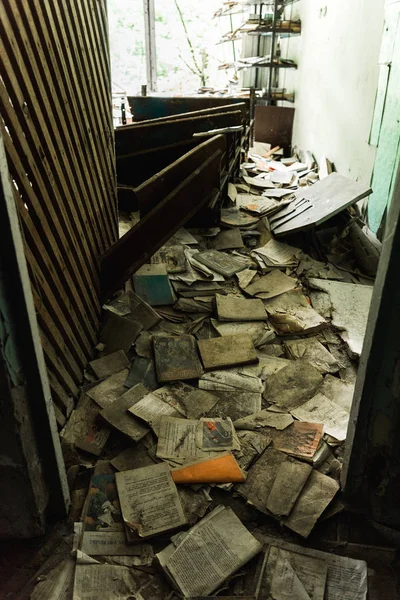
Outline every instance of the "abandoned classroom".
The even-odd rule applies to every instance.
[[[400,318],[400,0],[264,0],[71,0],[3,2],[0,6],[1,46],[0,115],[0,600],[167,600],[213,598],[252,600],[392,600],[400,597]]]

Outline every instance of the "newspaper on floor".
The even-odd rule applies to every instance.
[[[274,548],[283,553],[279,556],[286,558],[301,581],[311,600],[366,600],[367,594],[367,564],[363,561],[299,546],[276,538],[264,537],[265,561],[268,565],[270,549]],[[262,585],[260,597],[266,600],[271,597],[267,595],[270,576],[273,576],[274,568],[271,560],[268,567],[264,571],[264,577],[268,580]],[[322,590],[323,572],[320,561],[324,562],[327,567],[326,585]],[[283,596],[284,600],[288,597]]]
[[[234,449],[240,449],[240,445],[237,438],[230,418],[205,418],[198,420],[191,420],[169,417],[165,417],[160,422],[157,451],[157,457],[164,459],[170,459],[180,461],[206,458],[210,458],[210,453],[222,452]]]
[[[152,546],[145,544],[141,544],[135,545],[127,544],[125,532],[121,531],[110,532],[97,530],[98,531],[87,531],[83,532],[81,547],[82,552],[89,556],[142,556],[145,554],[152,557]]]
[[[218,399],[218,403],[207,413],[212,417],[223,417],[228,415],[234,421],[256,412],[261,411],[262,397],[260,393],[233,391],[214,391],[213,393]]]
[[[72,596],[74,582],[75,568],[75,559],[71,556],[64,559],[56,566],[43,576],[36,577],[37,583],[29,598],[32,600],[69,600]]]
[[[280,431],[285,429],[295,422],[289,413],[280,412],[276,412],[272,410],[266,409],[254,413],[239,419],[234,422],[235,429],[254,430],[265,428],[270,430],[273,429]]]
[[[275,333],[270,328],[267,323],[261,321],[249,322],[219,322],[218,320],[211,318],[211,323],[221,337],[246,333],[250,335],[253,341],[255,347],[260,347],[270,342],[275,339]]]
[[[262,546],[244,526],[232,510],[223,506],[219,506],[185,534],[176,537],[176,544],[172,544],[156,555],[159,564],[175,587],[186,597],[207,596],[213,592],[234,573],[261,551]]]
[[[163,418],[167,416],[180,417],[183,415],[175,407],[163,401],[161,397],[154,394],[154,392],[151,392],[132,406],[128,411],[134,415],[147,422],[158,436],[159,425]]]
[[[209,390],[211,393],[213,390],[220,391],[246,391],[256,393],[262,393],[264,389],[264,385],[260,377],[246,373],[239,373],[237,369],[231,370],[221,370],[211,371],[202,375],[198,383],[200,389]]]
[[[309,421],[312,419],[314,422],[323,423],[325,432],[334,438],[339,441],[344,441],[346,437],[349,419],[349,413],[334,402],[319,392],[308,401],[290,411],[296,418],[302,421]]]
[[[271,545],[265,553],[265,565],[260,592],[261,596],[264,600],[324,600],[328,568],[325,561],[317,558],[285,550]]]
[[[312,466],[306,463],[288,457],[280,466],[277,473],[267,500],[266,506],[269,511],[277,517],[286,516],[290,514],[310,475],[312,470]]]
[[[147,537],[182,526],[187,523],[176,486],[172,479],[169,467],[164,463],[129,471],[116,473],[116,480],[123,519],[127,528],[142,537]]]
[[[289,516],[281,520],[288,527],[303,537],[308,537],[317,521],[336,495],[340,487],[336,480],[323,474],[316,470],[312,469],[309,477],[300,495]]]
[[[128,567],[95,563],[93,564],[76,564],[73,600],[93,600],[93,598],[107,598],[115,600],[127,600],[133,597],[139,586],[137,581],[138,577],[137,571]]]
[[[189,385],[183,382],[176,382],[172,384],[163,386],[152,393],[164,402],[172,407],[182,415],[190,419],[196,419],[207,414],[217,404],[218,398],[212,394]]]
[[[91,398],[103,409],[112,404],[119,397],[126,392],[125,382],[130,371],[126,368],[112,375],[97,385],[87,391],[87,395]]]
[[[301,251],[299,249],[273,239],[271,239],[262,247],[254,249],[253,252],[262,256],[267,265],[274,267],[287,267],[296,266],[298,263],[298,257]]]

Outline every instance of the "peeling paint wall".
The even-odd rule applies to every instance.
[[[373,193],[368,200],[368,223],[374,234],[378,231],[387,208],[390,204],[396,174],[396,170],[400,157],[400,0],[387,0],[387,5],[385,11],[385,23],[380,58],[380,73],[371,139],[377,146],[377,152],[372,181]]]
[[[282,43],[282,55],[294,59],[298,64],[298,71],[289,72],[285,69],[281,74],[281,83],[290,91],[295,90],[295,115],[293,135],[293,144],[313,152],[318,162],[324,154],[334,163],[338,172],[368,185],[370,181],[375,158],[375,147],[369,144],[369,140],[379,72],[378,63],[383,28],[384,10],[384,0],[301,0],[288,10],[293,11],[292,18],[299,16],[302,22],[302,34]]]

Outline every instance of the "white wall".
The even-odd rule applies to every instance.
[[[293,143],[303,149],[312,151],[318,161],[323,154],[335,163],[336,171],[369,185],[373,168],[376,148],[368,144],[378,79],[378,60],[382,36],[385,0],[300,0],[295,6],[293,14],[298,13],[302,21],[302,34],[298,39],[291,38],[283,54],[298,61],[299,69],[293,76],[285,75],[287,88],[292,83],[296,95]]]

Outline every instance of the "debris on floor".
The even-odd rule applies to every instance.
[[[267,159],[252,149],[241,167],[241,178],[230,183],[219,225],[210,229],[181,229],[134,274],[125,287],[104,305],[104,324],[94,359],[90,362],[78,404],[61,433],[64,456],[71,473],[90,473],[91,481],[84,503],[82,493],[72,494],[75,525],[75,579],[71,577],[71,558],[58,575],[73,588],[73,600],[100,597],[144,600],[213,597],[286,600],[367,599],[367,563],[310,548],[311,534],[343,509],[340,487],[340,473],[355,381],[372,292],[371,262],[360,260],[360,250],[353,250],[354,222],[363,227],[354,204],[370,191],[332,171],[328,159],[324,159],[318,180],[316,163],[310,153],[282,160],[272,152]],[[39,582],[36,597],[44,586]]]

